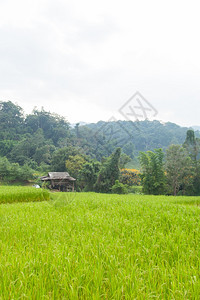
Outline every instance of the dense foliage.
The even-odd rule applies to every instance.
[[[181,188],[182,192],[184,188],[188,189],[188,184],[191,183],[192,185],[193,175],[194,177],[191,158],[189,157],[187,152],[184,148],[179,145],[172,145],[167,149],[166,162],[167,179],[168,189],[170,193],[170,194],[177,195]]]
[[[112,193],[117,194],[126,194],[128,193],[128,189],[126,184],[125,186],[124,184],[119,182],[119,180],[116,180],[114,185],[112,187]]]
[[[166,193],[170,195],[200,195],[200,162],[199,158],[200,148],[200,139],[195,137],[194,131],[188,130],[185,141],[182,146],[180,145],[170,145],[166,151],[166,157],[161,149],[155,149],[155,152],[149,151],[140,153],[140,160],[142,168],[142,176],[141,174],[143,188],[143,192],[147,194],[164,194]],[[164,156],[165,158],[165,164],[164,161]]]
[[[120,172],[120,180],[122,183],[127,185],[130,186],[136,185],[136,186],[140,185],[141,182],[140,171],[135,169],[131,169],[125,168],[126,169],[121,169]]]
[[[0,181],[3,182],[24,182],[34,178],[33,174],[33,170],[26,164],[22,166],[21,166],[17,163],[10,163],[6,157],[0,157]]]
[[[35,179],[33,174],[43,175],[50,171],[61,172],[69,171],[70,175],[76,178],[76,191],[83,191],[111,192],[116,180],[131,187],[143,184],[143,193],[152,194],[171,194],[200,195],[200,133],[171,123],[162,124],[158,121],[151,122],[147,120],[139,122],[122,121],[112,122],[99,122],[95,124],[82,125],[78,124],[72,126],[62,117],[48,112],[43,109],[39,110],[35,108],[31,114],[25,115],[22,108],[9,101],[0,103],[0,182],[22,182]],[[141,171],[130,171],[134,168]]]
[[[100,170],[95,187],[95,191],[104,193],[109,192],[111,191],[112,187],[115,183],[115,181],[119,179],[120,172],[119,167],[120,158],[121,150],[120,148],[117,148],[113,154],[104,162]]]
[[[142,177],[143,190],[145,194],[153,194],[155,195],[164,194],[165,190],[165,184],[164,165],[164,161],[163,163],[164,155],[162,149],[156,149],[155,152],[149,151],[147,153],[141,152],[140,155],[140,161],[142,168],[143,173],[142,173],[141,177]]]
[[[118,147],[122,148],[123,155],[120,162],[122,169],[131,157],[132,160],[137,157],[140,151],[152,150],[156,148],[163,148],[164,150],[171,144],[181,144],[184,142],[187,129],[171,123],[162,124],[158,121],[143,121],[135,123],[126,121],[110,122],[99,122],[94,124],[70,126],[68,122],[62,117],[43,110],[39,110],[35,108],[31,114],[25,115],[22,108],[9,101],[7,102],[0,102],[0,156],[6,156],[9,161],[22,165],[26,163],[35,168],[40,167],[50,166],[56,171],[60,171],[65,170],[65,162],[70,155],[83,154],[88,155],[92,158],[101,161],[102,157],[108,157]],[[196,136],[199,137],[199,131]]]

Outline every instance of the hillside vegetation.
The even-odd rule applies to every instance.
[[[105,193],[117,192],[122,193],[134,192],[135,186],[143,185],[142,191],[147,194],[200,195],[200,131],[195,132],[171,123],[162,124],[158,121],[151,122],[147,120],[139,122],[122,121],[112,122],[100,122],[93,124],[72,126],[62,117],[43,110],[34,109],[32,114],[25,115],[21,107],[11,102],[0,102],[0,183],[21,183],[33,180],[42,186],[39,177],[48,172],[67,172],[76,179],[76,191],[93,191]]]
[[[21,166],[25,165],[35,170],[45,171],[51,169],[53,171],[58,168],[62,171],[63,165],[58,164],[59,156],[64,157],[66,161],[70,155],[83,154],[100,161],[104,156],[107,157],[114,151],[116,147],[121,147],[123,152],[133,159],[138,156],[139,151],[143,151],[152,150],[156,148],[163,148],[164,150],[171,144],[183,144],[186,134],[188,128],[181,127],[172,123],[163,124],[158,121],[150,121],[132,122],[128,121],[108,122],[99,122],[95,124],[91,124],[80,126],[77,123],[75,127],[71,127],[67,120],[61,116],[48,112],[43,109],[39,110],[35,108],[31,114],[25,115],[23,109],[16,104],[10,102],[0,102],[0,157],[6,157],[10,163],[17,163]],[[196,132],[196,137],[200,137],[199,132]]]

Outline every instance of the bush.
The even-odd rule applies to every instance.
[[[17,163],[10,163],[6,157],[1,157],[0,160],[0,180],[3,182],[16,182],[14,181],[22,182],[26,182],[29,180],[33,179],[33,170],[27,165],[21,166]]]
[[[124,183],[122,184],[127,184],[128,186],[137,185],[137,186],[140,185],[141,182],[140,173],[138,170],[134,169],[121,169],[120,172],[120,182]]]
[[[140,186],[130,186],[132,187],[128,187],[128,193],[139,194],[143,194],[142,189],[144,187]]]
[[[123,185],[125,184],[119,182],[119,180],[116,180],[115,183],[116,184],[112,186],[112,193],[119,194],[127,194],[128,192],[127,185]]]

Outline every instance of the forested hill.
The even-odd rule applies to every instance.
[[[144,151],[153,150],[156,148],[163,148],[164,150],[171,144],[181,144],[185,141],[186,133],[189,128],[179,126],[173,123],[168,122],[166,123],[162,123],[156,120],[152,121],[145,120],[145,121],[136,122],[124,121],[111,122],[111,123],[101,121],[95,124],[89,124],[86,126],[81,126],[81,128],[90,128],[98,137],[102,137],[102,140],[99,139],[103,145],[103,136],[108,148],[109,148],[109,145],[115,145],[122,148],[126,154],[131,155],[132,148],[137,153],[140,151]],[[196,130],[196,137],[200,137],[200,132]]]
[[[108,156],[113,152],[116,147],[121,147],[123,152],[133,158],[137,156],[140,151],[152,150],[156,148],[163,148],[164,150],[171,144],[182,144],[185,140],[187,128],[184,128],[172,123],[163,124],[158,121],[152,121],[130,122],[126,121],[110,122],[100,122],[93,124],[81,125],[77,124],[73,127],[62,117],[43,110],[34,109],[32,114],[25,115],[23,109],[9,100],[8,102],[0,102],[0,157],[6,157],[10,162],[22,165],[26,164],[35,170],[39,167],[44,170],[58,170],[62,171],[62,167],[59,167],[59,162],[68,159],[69,155],[85,154],[94,159],[101,160],[103,156]],[[199,131],[196,131],[196,137],[200,137]]]

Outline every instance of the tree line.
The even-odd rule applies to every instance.
[[[82,126],[78,124],[71,126],[67,120],[59,115],[35,108],[31,114],[26,115],[20,106],[9,101],[0,103],[0,181],[19,182],[35,179],[49,171],[68,172],[77,179],[77,190],[104,192],[133,192],[141,185],[145,194],[188,194],[195,195],[199,194],[199,137],[199,133],[187,128],[183,128],[173,123],[162,124],[158,121],[145,121],[137,123],[137,127],[131,122],[122,121],[114,122],[101,122]],[[132,167],[141,168],[140,172]]]
[[[146,194],[150,194],[157,195],[162,194],[175,195],[200,195],[200,139],[195,137],[195,134],[193,130],[188,130],[187,135],[185,141],[182,145],[171,145],[166,149],[166,155],[162,149],[155,149],[155,151],[140,152],[140,161],[142,170],[142,174],[141,176],[142,180],[143,192]]]

